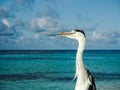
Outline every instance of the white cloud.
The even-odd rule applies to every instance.
[[[101,33],[93,32],[92,37],[93,40],[106,40],[107,39],[106,35],[105,35]]]
[[[50,17],[48,16],[45,17],[45,16],[41,17],[40,17],[31,21],[31,28],[35,28],[37,26],[42,29],[52,32],[53,32],[57,31],[61,29],[62,25],[59,19]]]
[[[108,32],[101,33],[93,32],[92,37],[92,41],[98,42],[99,44],[99,42],[108,43],[115,44],[120,42],[120,32],[116,32],[118,31],[114,32],[116,31],[112,32],[106,33]]]
[[[38,40],[40,37],[40,35],[36,33],[34,34],[33,35],[33,39],[34,39]]]
[[[7,19],[2,19],[3,24],[4,24],[8,27],[10,27],[10,24]]]

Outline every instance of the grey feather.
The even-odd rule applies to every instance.
[[[96,87],[94,79],[92,75],[89,70],[87,70],[88,76],[89,79],[91,84],[89,86],[88,90],[96,90]]]

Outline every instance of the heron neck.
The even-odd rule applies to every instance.
[[[83,59],[82,55],[83,57],[83,51],[85,51],[78,48],[80,47],[78,47],[76,59],[76,63],[78,67],[78,69],[82,69],[79,67],[84,67]]]
[[[82,58],[85,47],[86,43],[85,39],[80,40],[79,41],[78,40],[79,44],[77,51],[76,62],[76,74],[75,75],[77,78],[75,89],[76,90],[86,90],[88,89],[84,89],[84,85],[88,77],[87,76],[86,70],[84,64],[84,63]]]
[[[77,50],[76,63],[76,73],[78,74],[84,70],[85,68],[83,61],[82,55],[83,57],[83,50],[84,52],[86,42],[84,40],[83,42],[79,42],[79,45]]]
[[[78,60],[82,61],[82,58],[85,47],[86,42],[84,41],[80,42],[82,41],[78,41],[79,43],[79,45],[77,51],[77,56],[76,60]]]
[[[84,39],[80,39],[82,40],[78,40],[78,45],[79,43],[78,49],[78,53],[81,53],[82,54],[85,48],[86,44],[86,40]]]

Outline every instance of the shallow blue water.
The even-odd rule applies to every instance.
[[[45,50],[47,51],[0,51],[0,90],[74,90],[75,82],[76,81],[72,81],[75,71],[75,59],[76,51],[72,50],[66,50],[58,51],[60,50],[53,51],[49,51]],[[120,51],[116,50],[117,51],[111,50],[106,51],[102,50],[100,51],[94,50],[89,50],[84,52],[84,57],[83,55],[84,62],[86,66],[91,72],[94,76],[97,88],[97,90],[120,90]]]

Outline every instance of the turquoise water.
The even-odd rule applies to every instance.
[[[75,59],[76,51],[72,50],[66,50],[58,51],[60,50],[53,51],[49,51],[45,50],[47,51],[0,51],[0,90],[74,90],[75,82],[76,81],[72,81],[75,71]],[[86,67],[90,70],[94,77],[96,82],[97,90],[120,90],[120,51],[118,50],[110,50],[106,51],[102,50],[86,50],[83,57]]]

